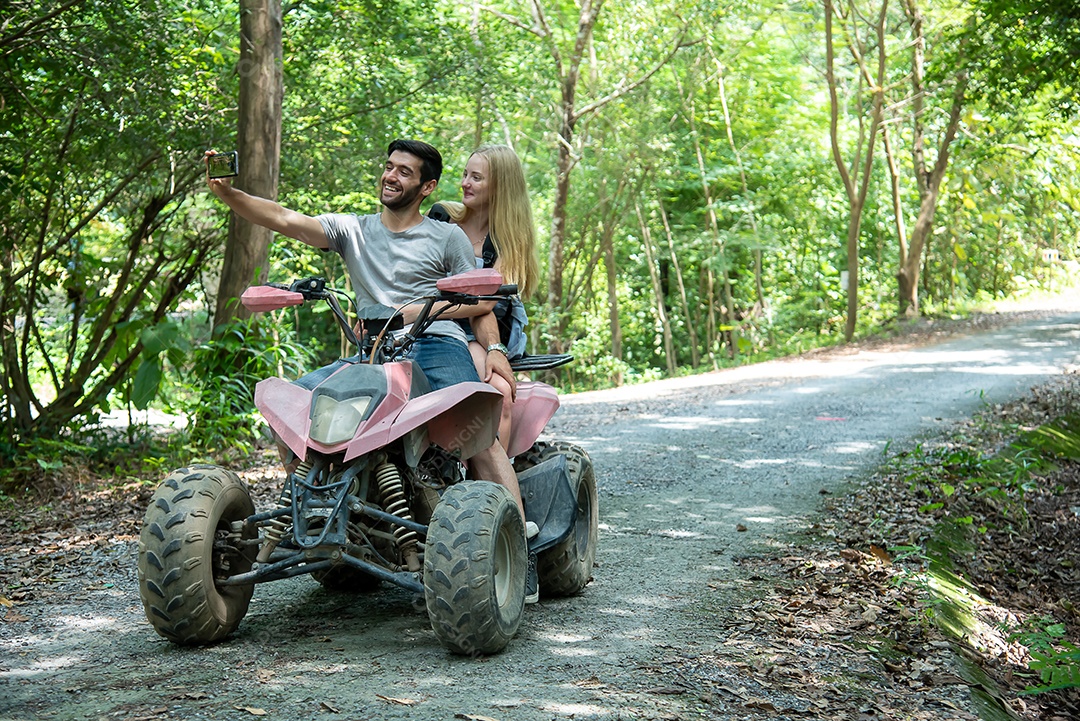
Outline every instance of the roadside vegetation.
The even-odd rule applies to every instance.
[[[187,418],[188,428],[170,440],[202,454],[247,452],[257,441],[250,401],[251,384],[261,373],[298,373],[341,353],[341,340],[326,316],[308,310],[277,316],[265,327],[247,324],[233,296],[248,283],[320,275],[345,285],[337,259],[245,232],[205,193],[201,157],[206,148],[244,148],[239,180],[304,213],[376,210],[374,188],[385,147],[396,136],[421,136],[442,148],[447,163],[439,198],[456,197],[456,180],[471,149],[481,142],[510,143],[524,160],[542,244],[543,293],[528,300],[530,351],[571,350],[578,360],[547,380],[574,391],[705,371],[865,338],[907,317],[939,318],[1017,293],[1056,289],[1076,271],[1078,220],[1075,18],[1072,4],[883,0],[768,3],[503,0],[482,5],[440,0],[287,3],[154,0],[136,12],[109,0],[10,2],[0,26],[0,260],[7,271],[0,281],[0,486],[41,491],[73,465],[107,467],[109,448],[149,441],[140,428],[108,431],[148,410]],[[266,166],[273,178],[246,176]],[[241,48],[241,31],[259,40]],[[256,24],[263,11],[281,21]]]
[[[83,573],[77,555],[134,536],[156,483],[177,465],[205,461],[253,467],[251,484],[269,495],[276,462],[252,403],[254,383],[270,375],[294,377],[342,353],[342,340],[327,315],[305,308],[254,321],[238,315],[229,284],[320,275],[339,287],[347,283],[337,259],[268,238],[245,241],[203,187],[203,150],[252,147],[244,114],[277,96],[281,109],[265,120],[282,141],[263,152],[280,202],[305,213],[375,211],[374,185],[389,141],[419,136],[442,148],[447,165],[437,199],[457,198],[456,180],[472,147],[484,142],[510,143],[524,160],[542,242],[543,294],[528,300],[530,352],[569,351],[577,362],[544,379],[569,392],[702,372],[934,328],[965,331],[1004,320],[975,310],[1012,297],[1061,291],[1080,276],[1080,156],[1075,85],[1080,73],[1080,34],[1072,0],[572,1],[235,2],[103,0],[12,0],[0,20],[0,482],[0,531],[10,552],[0,568],[0,614],[12,624],[35,587],[61,573]],[[697,693],[704,708],[717,699],[765,716],[830,713],[837,718],[969,719],[969,697],[985,718],[1080,719],[1080,380],[1072,373],[1020,403],[990,408],[954,434],[886,458],[881,473],[850,494],[826,500],[820,528],[774,556],[739,559],[747,578],[784,578],[740,607],[709,609],[730,622],[718,649],[670,665],[679,682],[659,692]],[[259,84],[239,38],[256,5],[280,16],[281,33],[256,38],[280,76]],[[254,265],[236,265],[226,249],[247,242]]]
[[[1080,717],[1080,564],[1080,376],[1072,373],[1012,404],[991,407],[942,437],[929,439],[912,449],[888,455],[880,472],[846,494],[824,501],[820,523],[807,538],[774,554],[741,559],[744,576],[786,579],[745,606],[721,611],[738,631],[722,645],[749,655],[758,680],[733,696],[731,658],[722,653],[696,659],[683,668],[684,677],[698,689],[753,708],[782,713],[850,708],[845,718],[957,719],[1059,721]]]

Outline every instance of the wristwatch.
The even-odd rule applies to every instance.
[[[500,343],[494,343],[487,346],[487,352],[497,351],[508,357],[508,348],[503,343],[499,342]]]

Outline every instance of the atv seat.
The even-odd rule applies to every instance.
[[[512,371],[522,371],[522,372],[552,369],[570,363],[574,358],[572,354],[552,354],[548,355],[525,355],[517,358],[510,361]]]

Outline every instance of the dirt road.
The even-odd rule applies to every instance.
[[[215,647],[187,651],[160,640],[146,623],[138,597],[134,537],[80,547],[81,567],[55,567],[41,577],[31,601],[9,608],[0,628],[0,719],[455,719],[765,719],[758,711],[692,692],[678,683],[677,664],[714,648],[730,633],[716,610],[754,598],[756,578],[744,578],[734,560],[792,539],[810,525],[822,492],[842,493],[846,481],[870,472],[886,449],[910,445],[991,403],[1010,400],[1080,363],[1080,313],[1025,323],[921,348],[880,350],[770,363],[733,371],[569,397],[550,427],[552,437],[578,442],[592,454],[600,488],[601,536],[594,581],[582,596],[529,606],[522,630],[504,654],[479,660],[451,656],[440,647],[420,610],[406,592],[390,590],[368,597],[330,595],[308,578],[258,587],[249,614],[233,638]],[[94,530],[75,526],[42,540],[59,548]]]

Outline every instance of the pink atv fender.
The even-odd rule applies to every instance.
[[[394,420],[408,401],[412,365],[399,363],[380,366],[387,376],[387,396],[361,425],[353,439],[345,443],[329,446],[310,439],[312,391],[280,378],[267,378],[256,385],[255,404],[278,437],[300,460],[306,460],[307,450],[311,448],[327,453],[346,451],[346,461],[389,442]]]

